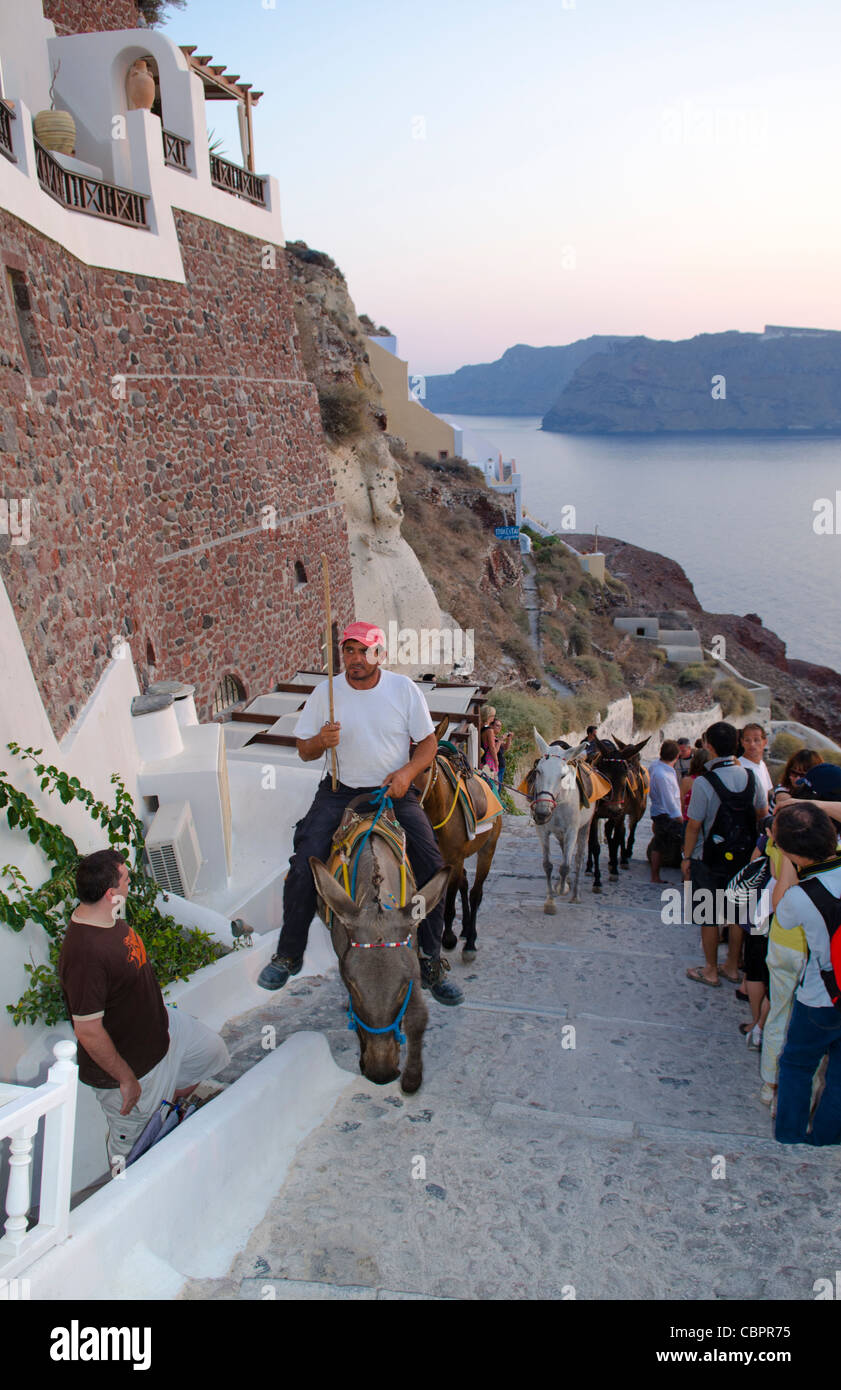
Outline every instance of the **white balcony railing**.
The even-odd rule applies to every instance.
[[[67,1040],[56,1043],[53,1050],[56,1060],[49,1070],[47,1081],[36,1088],[0,1084],[0,1139],[9,1137],[11,1141],[6,1209],[5,1233],[0,1240],[0,1279],[12,1279],[51,1247],[65,1240],[68,1234],[78,1071],[75,1061],[76,1043]],[[31,1188],[33,1143],[41,1116],[45,1116],[38,1222],[29,1230],[27,1216],[34,1203]]]

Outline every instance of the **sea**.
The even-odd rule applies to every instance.
[[[703,608],[711,612],[754,613],[787,644],[787,656],[826,665],[841,672],[841,438],[792,437],[652,436],[580,436],[540,431],[540,418],[451,415],[443,417],[484,438],[506,460],[515,459],[522,476],[524,506],[537,519],[563,534],[562,522],[573,506],[577,531],[617,537],[675,559],[683,567]]]

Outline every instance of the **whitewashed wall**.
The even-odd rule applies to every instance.
[[[49,63],[33,48],[27,61],[13,65],[9,77],[4,57],[5,96],[15,103],[16,118],[11,125],[16,164],[3,161],[3,205],[9,212],[56,241],[84,263],[185,283],[185,278],[172,209],[179,208],[216,223],[232,227],[267,244],[284,245],[278,186],[275,178],[266,178],[267,207],[261,207],[217,188],[211,183],[203,89],[199,77],[190,71],[181,50],[159,32],[144,30],[82,35],[50,40],[50,62],[62,61],[55,88],[57,108],[69,109],[76,120],[79,157],[102,168],[105,179],[151,197],[147,209],[151,230],[128,227],[66,209],[41,189],[37,176],[31,118],[44,103],[43,71],[49,79]],[[146,53],[153,54],[160,70],[166,128],[189,140],[189,174],[164,165],[160,119],[146,111],[127,111],[123,81],[132,61]],[[125,117],[125,138],[112,138],[114,115]],[[33,45],[37,31],[33,28],[27,43]],[[91,81],[91,72],[102,75],[102,81]]]

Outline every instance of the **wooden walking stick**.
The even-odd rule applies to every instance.
[[[326,633],[326,649],[328,681],[329,716],[330,724],[334,724],[333,675],[333,650],[328,561],[326,553],[322,552],[321,556],[323,572],[325,595]],[[337,787],[337,775],[336,752],[335,747],[331,747],[331,787],[334,792]]]

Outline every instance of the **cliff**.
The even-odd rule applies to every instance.
[[[299,242],[286,244],[286,258],[304,370],[319,392],[331,475],[347,521],[355,611],[388,630],[389,621],[415,629],[471,628],[475,635],[475,678],[486,682],[517,679],[517,616],[521,611],[521,566],[510,541],[496,541],[493,528],[509,519],[478,471],[457,460],[412,459],[403,440],[389,432],[379,383],[370,365],[366,336],[371,321],[357,313],[342,273],[330,257]],[[416,674],[436,667],[400,667],[405,674]]]
[[[427,408],[437,413],[458,411],[482,415],[543,415],[555,401],[579,365],[595,353],[609,350],[614,343],[625,342],[624,338],[595,335],[564,346],[533,347],[521,344],[508,349],[499,359],[491,363],[465,366],[450,374],[430,375],[425,378],[426,397],[424,402]]]
[[[542,421],[543,430],[579,434],[686,432],[751,433],[803,432],[841,434],[841,331],[799,335],[785,330],[766,329],[765,334],[727,333],[705,334],[677,342],[657,341],[642,337],[618,344],[612,351],[590,355],[575,371]]]
[[[841,674],[830,668],[786,657],[786,643],[763,625],[757,614],[709,613],[701,608],[690,580],[677,562],[619,539],[601,536],[597,539],[611,573],[626,584],[636,611],[653,613],[677,607],[687,610],[707,649],[716,634],[726,637],[726,658],[747,678],[769,685],[774,695],[774,718],[788,717],[808,725],[841,742]],[[582,550],[592,549],[593,536],[571,535],[570,542]]]
[[[560,544],[540,544],[535,551],[535,578],[540,606],[540,654],[530,641],[520,556],[512,542],[496,540],[493,527],[509,522],[502,497],[488,489],[480,472],[461,460],[411,456],[404,442],[390,432],[366,346],[370,320],[357,314],[343,276],[331,258],[298,242],[287,245],[286,258],[303,369],[318,389],[334,487],[347,517],[355,611],[385,626],[393,620],[408,628],[457,626],[474,631],[475,679],[496,687],[521,687],[555,676],[575,692],[568,713],[576,726],[624,691],[659,690],[673,709],[694,709],[704,702],[698,691],[681,686],[673,669],[663,668],[652,647],[615,630],[613,613],[629,604],[643,612],[686,608],[708,647],[714,634],[726,636],[728,658],[745,676],[770,685],[775,694],[775,716],[800,720],[837,739],[841,733],[841,674],[786,657],[785,644],[753,615],[704,613],[686,574],[677,562],[615,538],[598,537],[610,571],[608,585],[598,586]],[[592,537],[569,537],[582,551],[592,548]]]

